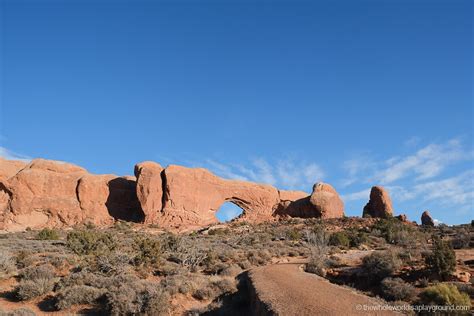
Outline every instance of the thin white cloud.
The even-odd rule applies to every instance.
[[[446,167],[455,162],[472,159],[472,151],[465,150],[462,145],[459,139],[453,139],[443,144],[431,144],[419,150],[414,154],[401,158],[394,157],[386,161],[385,168],[375,173],[373,177],[373,181],[383,184],[388,184],[408,176],[415,176],[415,180],[423,180],[432,178],[439,175]]]
[[[325,174],[321,167],[315,163],[298,162],[294,160],[278,160],[273,164],[262,158],[251,160],[248,164],[225,164],[211,160],[207,160],[207,167],[220,176],[231,179],[237,179],[269,184],[276,186],[283,189],[303,190],[307,191],[311,189],[312,185],[317,182],[322,180]]]
[[[344,162],[342,167],[347,173],[347,177],[342,181],[342,185],[346,186],[357,183],[374,183],[388,185],[400,180],[407,178],[414,179],[419,182],[425,181],[438,176],[449,166],[458,162],[472,160],[474,156],[472,149],[466,149],[463,145],[460,140],[455,138],[444,143],[438,144],[432,143],[406,156],[394,156],[376,164],[370,157],[365,156],[353,158]]]
[[[370,193],[370,188],[368,188],[360,191],[348,194],[343,195],[341,196],[345,203],[346,202],[353,201],[366,200],[368,201]]]
[[[0,157],[10,160],[19,160],[27,162],[31,160],[31,157],[17,153],[8,149],[4,147],[0,147]]]

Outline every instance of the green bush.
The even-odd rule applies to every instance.
[[[366,243],[369,241],[367,233],[354,229],[350,229],[346,231],[346,233],[350,241],[350,247],[358,247],[362,244]]]
[[[162,247],[160,241],[158,240],[146,237],[140,237],[135,239],[134,248],[139,253],[135,256],[134,261],[136,265],[145,265],[154,264],[158,263],[161,257],[162,253]]]
[[[381,219],[375,223],[372,227],[372,234],[385,239],[387,243],[405,246],[413,245],[421,238],[421,234],[413,227],[407,225],[395,218],[390,218],[388,219]]]
[[[434,237],[433,242],[433,249],[432,253],[428,255],[425,259],[426,264],[431,270],[433,272],[443,279],[446,279],[451,273],[455,271],[456,262],[455,253],[450,243],[446,242],[442,240],[438,237]]]
[[[394,253],[389,251],[390,252],[375,252],[363,258],[362,263],[362,272],[369,282],[379,282],[383,279],[393,274],[394,271],[400,267],[400,261]]]
[[[381,283],[381,290],[384,298],[390,301],[400,301],[398,300],[409,301],[413,297],[415,293],[415,289],[413,286],[399,278],[385,278]]]
[[[336,232],[331,234],[329,240],[329,245],[336,246],[344,248],[346,248],[350,247],[350,240],[346,232],[340,231],[341,232]]]
[[[56,230],[47,228],[43,228],[37,235],[37,239],[42,240],[58,240],[59,238],[59,234]]]
[[[426,288],[420,295],[420,303],[428,305],[445,305],[466,306],[471,307],[470,297],[465,293],[461,293],[456,286],[444,283],[439,283],[439,284]]]
[[[286,237],[290,240],[295,241],[300,240],[302,236],[300,231],[298,229],[294,228],[291,228],[286,231]]]
[[[81,230],[79,231],[73,231],[67,234],[67,246],[78,255],[99,255],[113,251],[117,247],[115,239],[113,235],[109,233],[96,231],[92,230]]]

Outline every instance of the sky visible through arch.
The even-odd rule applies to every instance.
[[[1,36],[0,63],[1,88],[0,121],[0,157],[26,159],[38,157],[74,162],[94,173],[132,174],[134,163],[145,160],[208,168],[222,177],[269,183],[279,188],[309,191],[315,182],[324,181],[333,185],[344,198],[347,216],[361,216],[371,185],[383,185],[391,193],[396,214],[406,213],[410,219],[419,221],[421,212],[427,208],[438,221],[452,224],[470,222],[474,213],[474,168],[472,70],[473,2],[468,0],[300,1],[32,1],[2,0],[0,4]]]

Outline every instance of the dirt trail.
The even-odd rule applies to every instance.
[[[256,315],[295,315],[299,316],[314,315],[400,315],[400,314],[388,311],[372,311],[364,310],[364,306],[372,307],[384,303],[346,288],[333,284],[321,277],[304,272],[300,267],[302,263],[288,263],[271,265],[253,269],[249,272],[250,290],[253,294],[253,309]]]

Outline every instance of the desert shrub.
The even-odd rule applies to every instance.
[[[469,248],[470,246],[470,242],[471,238],[469,233],[461,232],[460,232],[451,240],[451,244],[454,249],[458,249]]]
[[[383,237],[387,243],[400,245],[405,246],[414,245],[418,239],[422,238],[421,237],[416,229],[401,222],[395,218],[389,218],[387,219],[381,219],[374,224],[372,228],[372,234],[379,237]]]
[[[440,283],[438,284],[427,288],[422,292],[420,294],[420,303],[428,305],[445,305],[466,306],[471,307],[470,297],[465,293],[460,293],[456,286],[444,283]]]
[[[21,269],[29,266],[33,264],[34,260],[32,253],[30,251],[22,250],[20,251],[19,251],[15,257],[16,265],[18,269]]]
[[[336,246],[344,248],[348,248],[350,245],[350,240],[348,236],[345,232],[341,231],[340,232],[336,232],[331,234],[329,240],[329,245]]]
[[[295,241],[300,240],[302,236],[300,231],[298,229],[294,228],[291,228],[286,231],[286,237],[290,240]]]
[[[433,238],[433,249],[432,253],[425,257],[425,261],[427,265],[431,270],[433,272],[443,279],[447,278],[455,269],[456,264],[456,260],[454,251],[449,243],[442,240],[438,237]]]
[[[193,293],[193,297],[199,300],[204,300],[213,299],[224,294],[232,293],[236,291],[236,286],[234,280],[226,278],[213,277],[206,286],[201,286]]]
[[[19,300],[29,300],[45,294],[49,292],[53,289],[54,285],[54,279],[39,279],[35,280],[22,280],[18,285],[15,290],[16,296]]]
[[[43,228],[37,235],[36,238],[40,240],[58,240],[59,238],[59,234],[56,230],[47,228]]]
[[[96,262],[97,270],[107,275],[121,274],[126,272],[129,265],[130,259],[129,254],[114,252],[109,254],[100,255],[96,257]]]
[[[305,271],[319,275],[324,277],[326,273],[326,261],[327,257],[329,240],[328,236],[323,227],[315,226],[312,231],[306,231],[306,237],[307,243],[310,250],[310,258],[308,262],[305,267]]]
[[[113,235],[109,233],[92,230],[82,230],[78,231],[73,231],[67,234],[67,246],[74,252],[79,255],[99,255],[113,251],[116,247],[116,243],[115,239]]]
[[[83,285],[76,286],[68,287],[57,293],[55,307],[60,310],[67,309],[74,305],[83,304],[93,304],[101,297],[105,294],[105,290],[96,288],[91,286]]]
[[[121,283],[109,288],[106,294],[106,310],[112,315],[134,315],[138,314],[153,315],[167,315],[169,307],[168,296],[156,286],[144,281],[131,281],[129,282]]]
[[[3,311],[0,307],[0,315],[3,316],[35,316],[35,313],[29,309],[27,308],[20,308],[10,311]]]
[[[396,254],[390,251],[385,252],[375,252],[363,258],[362,263],[362,272],[369,282],[378,282],[387,277],[391,275],[400,265],[400,261],[397,257]]]
[[[349,246],[352,247],[358,247],[362,244],[367,243],[369,239],[367,233],[354,229],[350,229],[346,231],[346,233],[349,239]]]
[[[41,266],[25,268],[20,274],[21,280],[15,290],[16,295],[19,300],[29,300],[36,297],[43,295],[49,292],[53,289],[55,282],[55,275],[54,270],[51,266],[47,265],[43,265]]]
[[[154,239],[146,237],[139,237],[135,239],[134,246],[135,250],[139,253],[134,257],[134,263],[137,265],[145,265],[154,264],[158,263],[161,257],[162,253],[162,247],[159,240]]]
[[[396,301],[401,300],[406,301],[413,297],[415,293],[415,289],[413,286],[399,278],[384,278],[381,283],[381,290],[384,298],[391,301]]]
[[[227,228],[214,228],[216,229],[211,229],[208,231],[208,235],[213,236],[213,235],[222,236],[228,235],[230,234],[230,230]]]
[[[312,258],[310,258],[309,262],[306,264],[304,268],[306,272],[315,274],[324,277],[326,276],[326,262],[323,260],[316,259]]]
[[[6,278],[10,276],[11,273],[15,271],[15,269],[16,269],[14,260],[10,254],[4,251],[0,252],[0,279]]]

